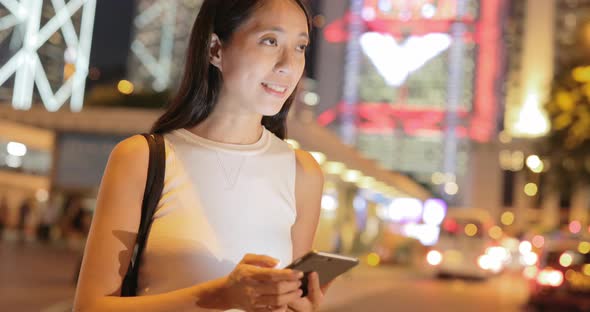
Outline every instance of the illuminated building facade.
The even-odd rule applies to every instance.
[[[461,205],[470,203],[468,186],[472,180],[469,169],[472,165],[472,145],[489,142],[496,139],[503,100],[498,82],[504,75],[504,50],[501,28],[507,1],[450,0],[446,1],[418,1],[366,0],[353,2],[338,9],[333,2],[326,1],[324,10],[327,23],[323,30],[318,62],[318,91],[322,102],[319,108],[318,122],[339,131],[345,142],[354,145],[386,168],[406,173],[427,184],[453,204]]]
[[[336,7],[334,3],[326,1],[321,11],[325,20],[317,63],[319,103],[317,110],[319,123],[338,131],[348,143],[357,147],[386,168],[406,173],[427,184],[453,206],[486,208],[499,218],[506,209],[515,214],[513,229],[517,232],[532,225],[544,229],[553,229],[573,221],[580,221],[584,229],[588,223],[590,192],[587,187],[569,194],[557,194],[539,171],[541,166],[535,164],[536,144],[549,130],[550,125],[544,107],[556,67],[567,65],[567,61],[588,52],[572,48],[580,37],[579,26],[589,19],[590,0],[469,1],[390,1],[364,0]]]
[[[25,110],[30,109],[33,102],[41,102],[48,111],[58,111],[68,100],[71,111],[80,111],[83,105],[85,88],[88,70],[96,4],[96,0],[74,0],[67,3],[63,0],[44,1],[40,0],[21,1],[1,0],[0,8],[0,85],[3,89],[0,94],[3,99],[10,101],[15,109]]]

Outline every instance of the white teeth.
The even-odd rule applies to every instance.
[[[286,91],[286,88],[284,87],[279,86],[275,85],[267,84],[268,83],[263,83],[263,85],[274,91],[276,91],[282,93]]]

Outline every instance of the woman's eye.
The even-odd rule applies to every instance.
[[[277,40],[273,38],[267,38],[262,41],[263,43],[268,45],[275,46],[277,45]]]
[[[307,45],[300,45],[298,48],[300,51],[305,52],[307,48]]]

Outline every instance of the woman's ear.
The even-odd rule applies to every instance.
[[[222,71],[222,45],[221,41],[217,35],[213,33],[214,34],[211,34],[209,50],[210,59],[209,60],[211,64],[219,69],[219,71]]]

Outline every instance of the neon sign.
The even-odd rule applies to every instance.
[[[382,34],[375,32],[367,32],[361,36],[360,40],[363,50],[389,85],[394,86],[399,86],[403,84],[407,78],[409,74],[415,71],[421,67],[428,61],[447,49],[451,43],[451,39],[448,34],[434,33],[427,34],[423,36],[410,36],[403,44],[398,44],[392,36],[388,34]]]
[[[495,133],[498,108],[497,87],[496,82],[501,72],[500,56],[501,34],[498,26],[501,17],[500,10],[505,4],[505,0],[491,1],[466,0],[468,4],[467,13],[458,19],[456,9],[459,0],[437,1],[365,0],[362,18],[367,32],[362,35],[360,41],[364,53],[386,84],[397,91],[388,93],[396,94],[396,98],[389,102],[372,99],[368,101],[363,99],[353,107],[346,107],[340,104],[320,114],[317,121],[324,125],[335,121],[343,113],[350,113],[351,109],[355,110],[357,118],[357,128],[364,133],[389,133],[399,125],[406,134],[417,135],[421,133],[440,134],[445,130],[445,117],[444,97],[439,100],[442,104],[429,103],[430,98],[422,98],[423,103],[416,103],[416,96],[412,99],[404,98],[408,93],[408,83],[413,74],[437,58],[442,58],[452,43],[450,36],[452,25],[459,21],[466,26],[462,39],[467,46],[466,63],[465,89],[458,112],[459,123],[456,129],[458,137],[468,137],[479,142],[488,141]],[[324,36],[328,42],[338,43],[347,41],[349,37],[347,26],[351,18],[349,13],[332,22],[324,29]],[[447,86],[437,86],[444,95]],[[442,76],[449,74],[441,71]]]

